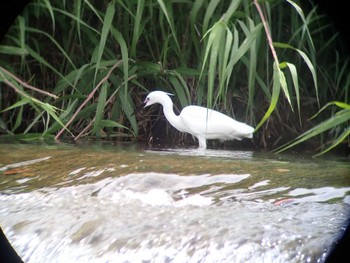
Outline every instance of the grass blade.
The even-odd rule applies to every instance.
[[[326,131],[350,120],[350,110],[344,109],[346,110],[342,110],[332,117],[321,123],[304,133],[299,136],[295,139],[288,143],[279,147],[274,152],[279,153],[288,149],[309,139]],[[343,134],[341,137],[343,137],[344,133]]]
[[[138,0],[137,3],[137,9],[135,17],[133,34],[131,48],[131,53],[130,51],[131,57],[136,57],[136,48],[140,35],[142,31],[143,24],[141,22],[143,12],[145,1],[146,0]]]
[[[96,79],[100,64],[106,43],[107,38],[110,31],[115,11],[114,1],[112,1],[108,6],[106,11],[105,14],[100,40],[97,53],[96,61],[91,61],[96,64],[95,77],[94,84],[96,81]]]
[[[158,3],[167,20],[175,42],[177,48],[177,50],[180,55],[181,51],[180,44],[179,44],[176,31],[173,19],[173,16],[171,8],[170,1],[157,0]]]
[[[101,87],[101,88],[97,104],[95,119],[92,132],[99,138],[100,136],[100,130],[102,127],[102,125],[100,123],[100,122],[103,118],[104,114],[104,111],[107,95],[108,82],[104,82]]]
[[[337,138],[333,141],[332,142],[331,146],[330,146],[321,152],[313,156],[316,157],[322,155],[327,152],[333,149],[341,143],[349,136],[350,136],[350,127],[348,127],[348,128],[344,130],[342,134],[337,137],[339,138]]]
[[[275,63],[274,64],[274,68],[273,83],[273,87],[271,99],[269,107],[265,114],[257,126],[256,125],[255,131],[259,129],[263,124],[270,116],[275,109],[276,108],[280,92],[280,88],[281,84],[280,79],[281,78],[280,75],[282,73]]]

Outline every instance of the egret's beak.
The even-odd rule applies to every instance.
[[[148,101],[149,103],[149,99],[147,96],[143,103],[143,108],[148,107],[149,106]]]
[[[149,100],[147,97],[143,102],[143,103],[138,106],[136,106],[135,110],[132,114],[131,116],[135,115],[135,114],[143,109],[148,106],[150,105],[147,104]]]

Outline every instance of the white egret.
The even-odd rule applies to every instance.
[[[232,140],[234,139],[241,140],[244,138],[252,138],[253,134],[254,128],[244,123],[237,121],[226,115],[214,110],[199,106],[191,105],[184,108],[178,116],[174,113],[172,99],[168,96],[172,94],[161,91],[150,92],[144,101],[145,107],[147,107],[153,104],[158,103],[162,105],[164,114],[169,123],[174,127],[181,132],[189,133],[197,138],[199,142],[199,148],[206,149],[206,140],[209,139]]]

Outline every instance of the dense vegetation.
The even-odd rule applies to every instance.
[[[226,113],[257,128],[252,143],[256,147],[262,147],[283,149],[307,140],[320,152],[348,143],[350,129],[348,124],[350,117],[349,92],[349,58],[339,41],[338,34],[327,17],[318,13],[317,7],[310,5],[302,6],[296,1],[283,0],[263,1],[176,0],[172,1],[130,0],[95,1],[91,0],[63,1],[36,0],[31,2],[17,19],[0,45],[0,111],[0,133],[9,137],[14,136],[25,139],[43,137],[101,138],[124,140],[148,140],[152,137],[170,137],[175,144],[191,138],[166,127],[159,106],[133,113],[149,90],[160,89],[173,93],[175,102],[181,108],[189,104],[204,105]]]

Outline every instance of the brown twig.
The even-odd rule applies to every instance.
[[[12,83],[9,80],[5,79],[2,81],[7,85],[14,89],[15,91],[16,92],[25,97],[29,98],[30,96],[28,95],[24,92],[19,89]]]
[[[76,141],[87,132],[87,131],[92,125],[95,120],[95,116],[90,123],[76,136],[75,136],[74,140]],[[112,103],[112,101],[115,95],[115,93],[113,93],[108,99],[105,103],[106,104],[103,106],[109,105],[107,104]],[[126,80],[129,81],[136,77],[137,75],[135,74],[131,76]],[[123,82],[121,85],[122,85],[125,83]]]
[[[4,72],[8,75],[12,77],[14,79],[24,87],[28,88],[29,89],[33,90],[37,92],[54,98],[55,99],[57,99],[59,97],[53,94],[42,90],[30,85],[23,81],[13,74],[4,68],[0,66],[0,70]],[[6,83],[6,79],[7,80],[3,74],[1,75],[5,78],[5,82],[8,86],[9,85],[7,81]],[[13,85],[10,85],[12,87],[13,89]],[[18,92],[17,89],[16,90],[15,88],[16,92]],[[23,95],[22,92],[21,94]]]
[[[109,71],[106,76],[102,79],[88,96],[87,98],[80,106],[71,118],[66,124],[58,133],[55,137],[55,140],[58,140],[59,136],[60,137],[64,130],[66,130],[68,126],[72,123],[78,114],[87,103],[88,101],[92,99],[95,93],[105,81],[107,81],[111,74],[114,69],[119,66],[122,61],[121,60],[116,63],[113,66]]]
[[[254,5],[255,5],[261,19],[265,30],[268,42],[268,43],[270,47],[271,52],[276,64],[276,65],[279,70],[279,61],[277,55],[277,54],[273,45],[273,41],[271,36],[270,29],[265,17],[257,0],[254,0]]]
[[[76,136],[75,136],[74,140],[76,141],[82,136],[86,133],[87,133],[87,132],[90,128],[95,120],[95,116],[86,127],[85,125],[85,128]]]

